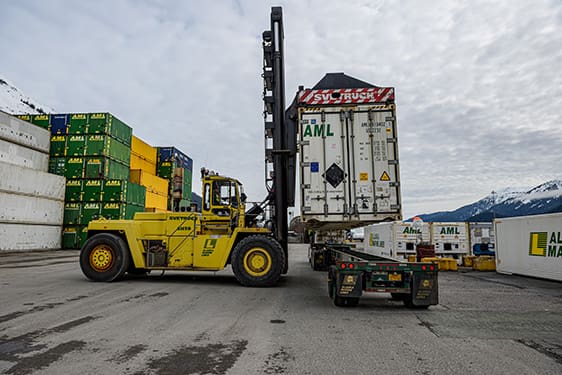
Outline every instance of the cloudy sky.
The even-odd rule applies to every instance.
[[[108,0],[88,1],[56,0],[0,0],[0,39],[1,43],[0,74],[35,100],[63,112],[109,111],[132,126],[136,135],[154,145],[175,145],[193,158],[196,172],[202,166],[241,179],[251,200],[260,200],[265,196],[263,128],[261,92],[261,34],[269,25],[270,6],[284,6],[287,98],[291,100],[299,85],[311,87],[328,72],[342,72],[377,85],[396,87],[396,93],[404,216],[458,208],[504,187],[534,186],[550,179],[562,179],[562,2],[558,0],[433,1],[317,0],[268,1],[232,0],[199,1],[179,0]]]

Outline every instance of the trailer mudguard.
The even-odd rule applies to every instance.
[[[361,297],[363,288],[363,273],[361,272],[345,273],[337,271],[337,275],[336,292],[338,296],[343,297]]]
[[[421,306],[438,305],[438,272],[413,272],[411,281],[412,295],[412,304],[415,306]]]

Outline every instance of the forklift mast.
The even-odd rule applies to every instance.
[[[269,193],[268,202],[273,234],[279,242],[287,256],[288,224],[288,216],[287,209],[294,206],[296,175],[296,122],[286,120],[285,105],[284,59],[284,39],[282,7],[272,7],[270,30],[263,31],[263,74],[264,86],[263,90],[265,133],[265,175],[266,187]]]

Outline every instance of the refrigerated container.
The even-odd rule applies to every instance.
[[[496,219],[494,223],[496,239],[496,269],[498,273],[516,274],[553,280],[562,281],[562,213]]]
[[[2,162],[47,172],[49,168],[49,157],[48,153],[36,150],[7,141],[0,139],[0,162]]]
[[[450,256],[461,261],[463,255],[470,255],[468,232],[467,223],[463,222],[435,222],[431,224],[431,242],[435,248],[435,254],[438,256]]]
[[[492,253],[495,249],[495,240],[494,227],[493,223],[489,222],[468,222],[469,234],[469,247],[473,254],[478,255]]]
[[[300,145],[301,217],[307,226],[316,230],[346,228],[384,221],[401,220],[401,204],[396,119],[393,87],[375,87],[369,84],[366,88],[303,89],[297,94],[298,120]]]
[[[418,227],[409,222],[390,222],[386,223],[373,224],[365,227],[364,232],[364,242],[363,240],[364,251],[370,254],[386,257],[391,257],[400,260],[407,259],[408,255],[416,255],[416,243],[429,243],[430,239],[430,227],[429,223],[423,223]]]
[[[14,194],[29,196],[30,199],[37,198],[46,198],[61,201],[63,201],[65,196],[65,177],[59,176],[41,171],[6,163],[0,162],[0,191],[7,192]]]
[[[38,225],[15,224],[5,223],[0,223],[0,251],[13,251],[61,249],[61,238],[62,226]]]
[[[17,144],[48,154],[50,145],[50,132],[47,130],[22,120],[16,117],[0,111],[0,139],[6,141]]]

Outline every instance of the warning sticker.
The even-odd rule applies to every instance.
[[[390,178],[387,172],[386,171],[384,172],[383,173],[380,178],[380,181],[390,181]]]
[[[359,178],[360,176],[360,181],[368,181],[368,173],[362,172],[361,171]]]

